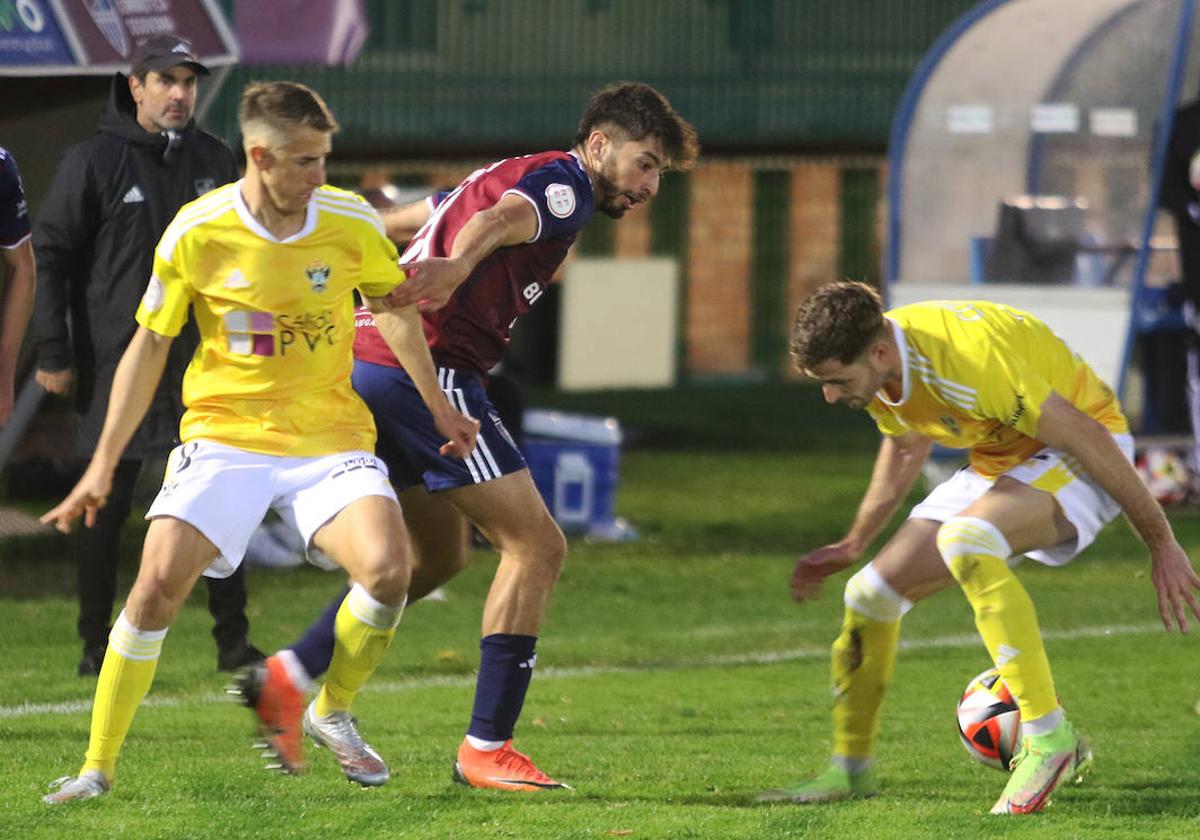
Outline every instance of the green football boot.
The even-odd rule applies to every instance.
[[[1024,737],[1020,750],[1011,763],[1011,776],[1001,796],[991,810],[991,814],[1029,814],[1038,812],[1050,803],[1050,795],[1060,783],[1069,780],[1079,782],[1090,768],[1092,761],[1092,751],[1086,740],[1078,736],[1069,722],[1065,720],[1047,735]]]
[[[823,772],[813,778],[790,787],[771,789],[759,794],[756,800],[760,802],[787,801],[800,804],[831,802],[857,798],[871,798],[878,794],[871,769],[854,772],[850,772],[832,762]]]

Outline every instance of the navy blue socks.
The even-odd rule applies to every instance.
[[[536,659],[535,648],[537,636],[509,634],[491,634],[480,641],[481,657],[471,722],[467,735],[469,741],[477,748],[498,747],[511,738],[523,705]]]

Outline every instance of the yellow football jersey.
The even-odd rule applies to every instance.
[[[164,233],[155,251],[153,274],[135,318],[139,324],[161,335],[176,336],[185,324],[191,304],[202,340],[184,376],[181,440],[204,439],[271,455],[314,456],[352,450],[373,450],[376,430],[368,409],[352,389],[353,288],[373,297],[385,295],[404,279],[395,250],[373,209],[353,193],[329,187],[319,187],[310,201],[302,230],[284,240],[278,240],[250,214],[241,194],[241,181],[217,189],[183,207]]]
[[[868,410],[882,432],[893,436],[915,431],[944,446],[968,449],[972,467],[986,477],[996,477],[1027,459],[1044,446],[1035,439],[1041,406],[1053,391],[1116,434],[1129,431],[1115,394],[1069,347],[1035,316],[1001,304],[981,301],[931,301],[903,306],[885,313],[895,331],[903,365],[903,389],[899,400],[892,403],[882,391],[869,403]]]

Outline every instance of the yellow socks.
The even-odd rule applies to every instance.
[[[394,635],[405,604],[394,607],[387,606],[374,599],[362,586],[356,583],[344,600],[335,618],[335,640],[333,657],[323,686],[317,698],[315,713],[320,716],[349,709],[355,695],[377,667]]]
[[[111,783],[113,778],[118,754],[131,726],[135,714],[153,679],[167,629],[148,631],[139,630],[130,624],[123,610],[113,627],[99,677],[93,704],[89,745],[81,773],[99,769]]]
[[[1007,540],[995,526],[985,520],[972,517],[953,517],[945,522],[938,531],[937,546],[949,569],[962,588],[974,612],[976,626],[1001,676],[1018,702],[1023,722],[1031,721],[1058,710],[1058,702],[1048,661],[1043,647],[1034,606],[1026,591],[1006,562],[1011,553]]]
[[[832,646],[831,676],[834,694],[833,724],[834,732],[833,752],[835,760],[850,761],[865,767],[870,763],[878,730],[879,709],[893,673],[901,618],[913,605],[893,590],[869,563],[847,582],[845,593],[845,615],[841,633]]]

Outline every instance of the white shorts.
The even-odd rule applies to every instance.
[[[250,537],[272,507],[300,533],[307,547],[316,531],[350,503],[370,495],[397,499],[383,462],[372,453],[356,451],[313,457],[284,457],[256,453],[204,440],[193,440],[176,447],[169,456],[162,487],[145,518],[172,517],[189,523],[218,548],[219,555],[203,574],[220,579],[232,575],[242,561]]]
[[[1052,493],[1066,517],[1075,527],[1077,535],[1074,539],[1051,548],[1026,552],[1025,556],[1047,565],[1064,565],[1090,544],[1105,525],[1121,513],[1121,507],[1092,478],[1081,471],[1072,459],[1055,450],[1044,448],[1027,460],[1003,474],[1024,484]],[[926,498],[911,510],[908,519],[924,519],[942,522],[960,513],[990,489],[995,480],[984,477],[969,467],[964,467],[932,490]],[[1129,460],[1133,459],[1134,443],[1130,434],[1114,434],[1113,438]]]

